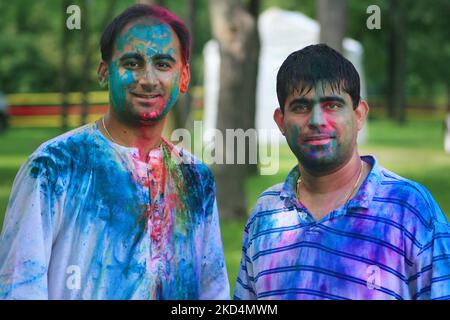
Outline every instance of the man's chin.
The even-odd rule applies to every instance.
[[[317,155],[304,155],[297,157],[300,163],[309,171],[318,173],[322,174],[326,174],[335,170],[339,165],[339,163],[336,158],[330,155],[321,155],[315,154]]]
[[[139,106],[134,108],[134,112],[138,117],[141,122],[144,121],[144,122],[153,121],[158,121],[164,118],[165,114],[168,112],[167,108],[156,107],[152,107],[148,108],[148,107],[143,108],[142,106]]]
[[[160,112],[152,111],[150,112],[144,112],[139,114],[139,117],[141,121],[155,121],[160,120],[162,116]]]
[[[160,121],[164,118],[162,115],[153,115],[149,116],[145,115],[147,116],[139,116],[139,122],[141,125],[145,125],[150,126]]]
[[[124,110],[116,115],[124,122],[130,125],[135,126],[151,126],[165,119],[166,113],[166,109],[161,110],[157,110],[148,108],[144,108],[134,105],[130,105]]]

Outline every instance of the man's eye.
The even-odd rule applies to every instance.
[[[326,104],[325,107],[329,110],[336,110],[340,108],[341,106],[339,104],[335,103],[328,103],[330,104]]]
[[[166,70],[170,68],[171,67],[169,63],[161,61],[160,62],[156,62],[155,65],[158,69],[162,70]]]
[[[292,106],[291,109],[294,112],[306,112],[310,110],[309,105],[303,104],[296,104]]]
[[[127,61],[126,62],[125,61],[123,65],[125,68],[134,69],[135,69],[139,67],[139,63],[135,61]]]

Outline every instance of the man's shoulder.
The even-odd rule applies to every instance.
[[[446,218],[430,191],[423,185],[416,181],[411,180],[400,175],[385,168],[381,168],[380,173],[381,171],[382,178],[380,182],[381,186],[376,194],[376,200],[394,203],[422,219],[431,227],[434,223],[448,223]]]
[[[71,162],[75,161],[79,162],[80,158],[84,156],[88,157],[92,153],[88,150],[86,150],[86,146],[90,144],[90,137],[93,132],[92,123],[84,126],[77,128],[55,137],[41,144],[29,157],[25,165],[31,166],[31,172],[44,172],[57,169],[61,171],[63,167],[68,166]]]
[[[88,124],[81,127],[76,128],[53,138],[48,140],[40,145],[37,149],[33,152],[32,157],[41,156],[53,156],[60,157],[67,153],[70,155],[78,154],[80,151],[80,147],[89,143],[89,137],[91,137],[93,133],[93,124]]]
[[[251,214],[247,222],[247,228],[251,225],[257,220],[261,220],[261,218],[270,218],[278,213],[281,213],[290,208],[286,208],[285,203],[281,197],[281,194],[284,183],[278,183],[264,190],[259,196],[254,206]]]
[[[265,204],[269,205],[274,203],[274,201],[279,200],[282,190],[284,183],[282,182],[271,186],[264,190],[259,196],[257,200],[257,203]]]
[[[381,179],[380,183],[382,188],[379,189],[381,195],[389,195],[391,196],[396,195],[396,198],[402,198],[411,199],[411,197],[424,200],[426,203],[427,197],[431,194],[421,183],[411,180],[385,168],[381,167],[380,174],[381,172]]]

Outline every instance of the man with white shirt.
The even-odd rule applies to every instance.
[[[176,147],[161,137],[167,114],[175,103],[180,93],[186,92],[189,82],[190,34],[183,22],[171,12],[159,6],[135,5],[124,11],[107,26],[101,38],[102,59],[98,71],[99,81],[109,87],[110,109],[98,122],[78,128],[41,145],[21,168],[14,182],[0,241],[0,299],[229,299],[229,288],[220,233],[213,176],[207,167],[187,152]]]

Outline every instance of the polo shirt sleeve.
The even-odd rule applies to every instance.
[[[249,229],[248,224],[244,230],[243,240],[242,245],[242,255],[237,278],[235,287],[234,296],[234,300],[256,300],[257,298],[254,289],[254,280],[253,271],[251,259],[248,255],[249,239]]]
[[[417,289],[416,298],[422,300],[428,299],[437,300],[450,300],[450,226],[445,216],[435,201],[431,198],[431,210],[434,216],[429,233],[428,240],[421,249],[416,258],[416,263],[420,266],[417,284]]]
[[[21,168],[14,181],[0,239],[0,299],[48,299],[48,287],[47,274],[51,253],[53,234],[53,217],[56,209],[52,205],[52,192],[54,194],[56,166],[49,156],[45,155],[32,156]]]

